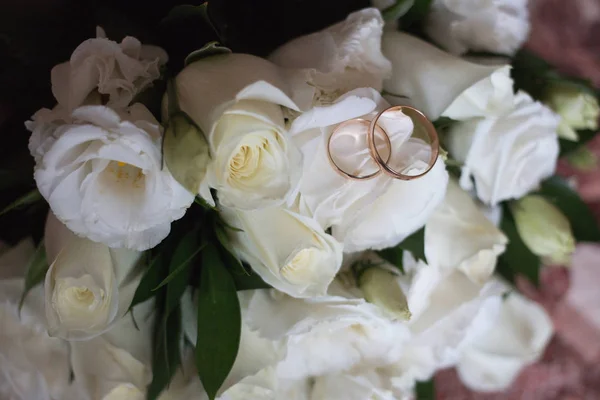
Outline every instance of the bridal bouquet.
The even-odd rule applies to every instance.
[[[539,359],[552,334],[552,323],[543,308],[518,293],[513,284],[518,275],[536,284],[541,265],[568,265],[577,241],[600,241],[600,230],[570,184],[553,175],[559,156],[571,153],[596,133],[599,110],[596,92],[585,82],[560,75],[554,68],[521,48],[529,32],[527,1],[402,0],[375,2],[374,7],[349,11],[344,19],[292,39],[259,56],[239,51],[236,26],[219,23],[208,4],[176,6],[161,22],[177,29],[192,21],[213,31],[220,41],[208,41],[183,58],[130,36],[115,38],[102,29],[74,49],[70,58],[49,71],[54,102],[26,120],[35,186],[15,197],[2,214],[39,210],[44,234],[31,232],[11,247],[6,244],[0,263],[0,397],[13,400],[114,399],[425,399],[433,397],[431,378],[438,369],[455,367],[463,383],[474,390],[495,391],[508,387],[523,367]]]

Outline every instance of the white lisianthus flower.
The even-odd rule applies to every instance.
[[[272,207],[251,211],[246,211],[231,209],[224,209],[222,214],[225,220],[240,231],[229,230],[233,246],[241,259],[249,263],[253,270],[266,282],[276,288],[294,297],[310,297],[324,294],[342,264],[342,245],[328,234],[312,219],[281,207]]]
[[[365,181],[353,181],[337,173],[330,164],[327,153],[327,141],[338,124],[353,118],[372,119],[377,112],[389,106],[374,89],[357,89],[346,94],[330,105],[314,107],[296,119],[290,129],[290,133],[304,154],[303,174],[299,185],[299,208],[303,214],[312,216],[324,228],[332,228],[332,235],[344,245],[344,252],[360,251],[371,248],[380,249],[395,245],[423,226],[431,213],[443,198],[448,177],[443,161],[438,159],[433,169],[422,178],[409,181],[401,181],[382,174],[377,178]],[[390,138],[393,150],[390,162],[393,167],[411,175],[427,166],[420,154],[429,152],[429,144],[410,138],[414,127],[411,118],[400,112],[387,121],[386,130]],[[372,161],[368,149],[365,126],[358,126],[356,131],[347,130],[348,140],[343,137],[332,140],[331,151],[345,170],[349,171],[358,166],[368,166]],[[395,165],[402,162],[401,168]]]
[[[384,82],[384,93],[388,92],[385,98],[393,104],[410,104],[423,112],[431,120],[435,120],[442,115],[455,119],[501,115],[512,108],[513,98],[512,81],[509,76],[509,65],[486,65],[474,63],[445,52],[431,44],[408,34],[396,31],[386,31],[383,36],[382,47],[383,53],[392,63],[392,76]],[[459,101],[460,94],[465,94]]]
[[[78,237],[71,232],[50,213],[45,228],[45,242],[47,258],[51,265],[46,275],[44,288],[46,301],[45,305],[49,331],[52,335],[71,340],[84,340],[100,335],[123,317],[130,305],[140,278],[128,280],[125,279],[140,257],[140,252],[127,249],[112,249],[102,244]]]
[[[72,122],[52,121],[52,112],[45,110],[34,116],[34,120],[27,123],[28,128],[33,132],[28,147],[36,162],[34,177],[40,192],[48,202],[55,216],[75,233],[111,247],[126,247],[138,250],[145,250],[156,245],[169,234],[171,222],[182,217],[195,197],[184,189],[161,164],[161,135],[159,125],[146,108],[137,103],[129,109],[127,115],[121,116],[111,109],[103,106],[83,106],[72,112]],[[55,118],[64,118],[59,109]]]
[[[427,222],[425,229],[425,254],[429,263],[447,271],[457,269],[463,272],[474,282],[483,283],[491,276],[494,270],[498,256],[504,252],[508,239],[480,210],[468,193],[462,190],[456,181],[451,180],[448,185],[446,196],[443,203],[436,209]]]
[[[246,54],[226,54],[206,58],[192,63],[181,71],[176,80],[179,107],[192,118],[208,138],[212,160],[208,166],[206,177],[200,188],[200,193],[209,203],[215,204],[209,188],[217,189],[221,204],[240,209],[252,209],[282,204],[296,185],[300,176],[301,154],[288,138],[283,108],[299,111],[309,105],[313,95],[313,89],[305,83],[305,73],[293,72],[278,67],[269,61]]]
[[[408,307],[412,315],[408,324],[412,335],[408,347],[420,350],[414,354],[406,353],[411,361],[415,356],[423,367],[433,364],[438,369],[455,365],[461,349],[468,338],[487,328],[491,324],[490,319],[499,313],[500,297],[503,292],[503,287],[494,281],[481,284],[474,282],[460,270],[444,271],[432,264],[428,265],[421,261],[416,262],[409,253],[405,253],[403,264],[406,274],[397,276],[397,282],[406,292]],[[399,365],[410,371],[411,362],[400,360]],[[416,377],[426,371],[426,369],[411,373]]]
[[[329,103],[350,90],[362,87],[369,87],[381,91],[383,79],[388,77],[391,71],[391,65],[381,52],[381,38],[383,30],[384,22],[379,11],[374,8],[367,8],[350,14],[345,20],[320,31],[294,39],[278,48],[270,55],[269,59],[282,67],[307,69],[311,71],[309,83],[317,89],[315,100],[317,104]]]
[[[252,328],[257,330],[261,336],[273,340],[284,340],[287,350],[285,359],[277,365],[277,375],[279,379],[297,380],[309,377],[352,370],[354,366],[375,367],[392,363],[400,358],[409,335],[407,327],[401,322],[389,319],[378,307],[343,290],[337,290],[337,281],[332,289],[340,295],[332,295],[310,299],[294,299],[288,296],[265,290],[255,292],[248,306],[247,321]]]
[[[543,308],[538,304],[527,299],[518,293],[512,292],[502,303],[500,314],[489,329],[483,330],[469,341],[463,350],[457,365],[458,374],[464,384],[473,390],[482,391],[501,391],[507,389],[513,382],[524,367],[537,361],[541,356],[553,333],[552,321]]]
[[[555,171],[559,150],[557,131],[560,118],[548,108],[537,102],[524,92],[518,92],[515,97],[514,109],[509,113],[500,117],[472,119],[453,124],[447,136],[448,149],[455,159],[464,163],[460,184],[466,191],[472,188],[470,177],[474,178],[477,196],[485,203],[493,206],[504,200],[519,198],[536,188],[540,181],[552,175]]]
[[[19,303],[25,287],[23,275],[28,262],[35,252],[31,241],[25,241],[0,257],[0,273],[4,272],[5,266],[12,269],[12,265],[20,265],[21,275],[0,281],[0,398],[14,400],[62,400],[69,383],[70,368],[69,363],[69,351],[67,343],[60,339],[50,337],[47,331],[44,313],[44,289],[39,285],[29,292],[19,312]]]
[[[135,307],[136,320],[140,322],[139,331],[135,326],[132,318],[124,318],[117,323],[114,328],[100,336],[84,341],[74,341],[70,343],[71,351],[71,360],[74,378],[74,386],[80,395],[79,400],[144,400],[146,396],[146,387],[151,381],[152,321],[151,315],[154,302],[150,301]]]
[[[311,393],[311,399],[316,400],[361,400],[365,399],[374,400],[407,400],[409,397],[398,397],[397,394],[387,388],[383,380],[375,370],[366,373],[356,374],[331,374],[316,378]]]
[[[528,37],[530,26],[527,0],[435,0],[432,5],[425,24],[425,31],[433,40],[452,53],[457,54],[463,54],[469,50],[484,51],[506,55],[513,55],[521,47]]]
[[[103,29],[97,28],[97,38],[86,40],[77,47],[71,56],[70,61],[53,67],[51,74],[52,84],[52,91],[60,106],[68,110],[72,110],[84,104],[87,97],[96,90],[100,94],[108,96],[107,107],[120,108],[128,106],[136,95],[160,77],[160,69],[168,60],[167,53],[159,47],[143,45],[135,38],[127,36],[120,43],[107,39]]]

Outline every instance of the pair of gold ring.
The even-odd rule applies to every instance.
[[[394,106],[380,111],[371,121],[360,118],[351,119],[340,124],[335,128],[328,140],[327,145],[327,152],[329,160],[334,169],[341,175],[352,180],[365,180],[372,179],[384,173],[394,178],[407,181],[419,178],[425,175],[432,169],[436,162],[439,154],[439,140],[435,127],[423,113],[413,107],[405,106]],[[430,140],[431,152],[427,167],[424,171],[416,175],[407,175],[399,172],[390,167],[389,162],[392,156],[392,146],[389,135],[385,131],[378,123],[380,119],[385,113],[400,111],[407,116],[413,121],[415,131],[418,130],[425,133]],[[368,127],[367,134],[367,138],[369,153],[378,166],[378,170],[372,173],[364,175],[357,175],[349,173],[338,166],[334,160],[331,151],[331,144],[332,138],[350,124],[355,124],[358,123]],[[384,160],[375,143],[376,132],[382,136],[389,150],[388,157]]]

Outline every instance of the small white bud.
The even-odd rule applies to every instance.
[[[547,258],[550,262],[560,264],[568,264],[575,247],[575,242],[569,221],[559,209],[539,195],[529,195],[511,204],[511,208],[515,219],[517,229],[523,241],[532,252],[540,257]]]

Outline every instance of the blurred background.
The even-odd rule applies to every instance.
[[[511,389],[502,393],[475,393],[465,388],[460,382],[454,370],[441,371],[435,377],[436,399],[442,400],[600,400],[600,245],[579,244],[571,267],[546,267],[542,272],[540,288],[535,288],[523,281],[519,282],[519,289],[531,298],[543,304],[552,317],[555,327],[555,335],[541,360],[523,371]],[[532,31],[527,47],[566,73],[590,79],[596,87],[600,87],[600,0],[530,0]],[[578,156],[586,159],[583,163],[564,159],[560,161],[559,174],[569,179],[593,210],[597,220],[600,224],[600,136],[596,136]]]

